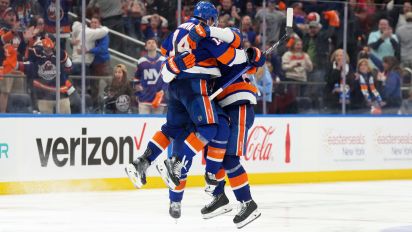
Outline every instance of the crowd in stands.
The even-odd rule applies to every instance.
[[[256,110],[260,114],[265,104],[266,113],[277,114],[300,113],[341,113],[343,104],[347,113],[364,114],[377,113],[412,114],[412,0],[337,0],[333,1],[309,0],[267,0],[265,9],[262,0],[212,0],[219,10],[219,27],[238,27],[243,35],[243,48],[253,46],[267,48],[280,39],[285,32],[286,20],[286,8],[292,7],[294,12],[293,32],[288,41],[267,57],[267,62],[252,78],[260,93]],[[61,0],[61,16],[61,89],[62,101],[59,106],[61,113],[81,113],[80,101],[81,81],[77,77],[81,75],[82,50],[85,46],[86,86],[89,113],[166,113],[167,86],[159,76],[161,64],[164,59],[156,50],[160,44],[176,26],[180,17],[182,23],[191,17],[196,1],[182,0],[181,16],[178,14],[176,1],[160,0],[87,0],[87,17],[90,21],[86,27],[86,41],[82,41],[80,19],[69,16],[69,11],[81,16],[81,0]],[[0,33],[1,39],[0,60],[3,65],[0,72],[12,76],[23,72],[27,78],[4,77],[0,81],[0,112],[13,112],[13,104],[7,99],[22,79],[24,91],[30,95],[32,112],[53,113],[56,107],[55,96],[55,61],[56,54],[55,44],[56,0],[0,0]],[[109,48],[137,59],[134,75],[126,65],[114,62],[110,57]],[[108,31],[112,30],[145,42],[144,48]],[[344,20],[345,2],[348,8],[348,21]],[[344,53],[344,34],[347,38],[346,49]],[[99,76],[111,77],[107,82]],[[346,34],[344,28],[347,23]]]

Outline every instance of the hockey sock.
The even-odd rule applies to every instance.
[[[169,146],[170,142],[169,138],[161,131],[157,131],[150,141],[149,142],[147,148],[151,150],[151,155],[150,153],[148,157],[146,157],[150,162],[150,163],[154,161],[165,149]]]
[[[198,125],[196,128],[196,133],[193,132],[188,135],[184,141],[184,143],[182,147],[182,153],[180,157],[178,158],[182,159],[183,156],[186,156],[186,159],[190,159],[190,160],[198,153],[204,149],[204,148],[208,143],[210,141],[216,136],[217,130],[217,124],[208,124],[204,125]]]
[[[219,170],[222,165],[222,162],[225,154],[226,148],[225,150],[226,145],[223,145],[212,142],[211,141],[207,147],[206,160],[206,172],[213,173],[211,174],[216,174]]]
[[[184,155],[185,156],[187,157],[185,158],[191,160],[198,152],[202,151],[202,149],[206,146],[207,142],[199,137],[194,133],[193,132],[189,134],[189,135],[184,141],[184,143],[182,147],[182,151],[179,157],[182,161]]]
[[[229,182],[237,200],[241,202],[248,201],[252,199],[250,191],[250,187],[248,181],[248,177],[246,172],[241,164],[240,165],[239,157],[235,156],[227,156],[227,158],[225,157],[223,164],[229,180]]]
[[[213,173],[211,174],[216,174],[222,166],[223,159],[226,152],[226,148],[228,139],[230,135],[229,123],[227,119],[224,117],[219,117],[219,121],[217,133],[215,137],[210,141],[207,148],[206,157],[206,172]]]
[[[216,177],[219,183],[217,187],[215,189],[213,193],[214,196],[218,195],[224,192],[224,187],[226,183],[226,181],[224,179],[226,174],[223,168],[221,168],[216,175]]]

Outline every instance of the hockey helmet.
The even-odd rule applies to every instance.
[[[211,20],[213,21],[213,26],[217,26],[218,24],[218,12],[216,8],[212,3],[204,1],[201,1],[196,4],[194,9],[193,16],[199,19],[202,19],[206,21]]]

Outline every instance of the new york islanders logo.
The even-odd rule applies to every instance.
[[[129,109],[131,100],[129,96],[127,95],[120,95],[116,100],[116,109],[121,112],[127,112]]]
[[[47,9],[47,16],[50,21],[55,22],[56,20],[56,8],[57,10],[56,6],[55,1],[52,1]],[[64,16],[64,12],[61,8],[60,11],[60,21]]]

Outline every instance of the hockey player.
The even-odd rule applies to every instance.
[[[252,199],[248,182],[247,174],[240,162],[240,158],[244,153],[246,149],[247,133],[249,128],[253,125],[254,117],[253,104],[256,104],[256,97],[257,89],[252,85],[247,77],[241,77],[228,87],[218,96],[216,101],[223,110],[223,115],[229,116],[230,122],[230,131],[219,130],[217,134],[223,134],[223,138],[229,134],[228,141],[221,141],[214,139],[207,147],[205,154],[206,166],[211,165],[219,165],[220,169],[216,176],[218,183],[210,183],[215,181],[205,175],[207,186],[205,191],[213,194],[213,200],[201,210],[202,216],[206,219],[231,211],[229,201],[224,192],[224,183],[225,169],[237,201],[241,202],[241,209],[233,220],[237,227],[241,228],[256,219],[260,214],[257,209],[257,205]],[[230,67],[220,64],[219,67],[223,76],[212,80],[213,84],[215,90],[221,87],[228,80],[240,72],[248,64],[246,63]],[[194,43],[190,46],[196,46],[202,37],[197,33],[204,31],[218,31],[218,37],[225,39],[225,31],[202,24],[193,28],[189,34],[189,38]],[[169,197],[171,201],[179,201],[175,203],[180,206],[180,202],[183,197],[184,186],[180,186],[173,190],[169,190]],[[256,51],[257,57],[251,58],[256,60],[255,66],[247,73],[252,74],[256,73],[256,67],[262,66],[265,61],[264,56],[257,59],[260,51]],[[223,159],[223,163],[215,158],[214,154],[216,149],[225,150],[225,155]],[[172,217],[180,216],[180,208],[176,207],[172,207],[169,211]],[[185,179],[187,175],[188,169],[186,169],[182,182],[186,183]],[[178,141],[174,141],[174,152],[178,152],[176,142]],[[232,29],[236,34],[241,35],[238,29]],[[231,44],[240,48],[241,40],[239,44]],[[217,188],[211,187],[217,185]]]
[[[196,153],[201,151],[216,135],[218,121],[215,106],[208,98],[207,79],[220,76],[216,60],[226,65],[231,66],[238,63],[243,63],[248,60],[244,51],[225,47],[217,47],[222,42],[208,38],[197,49],[190,49],[188,38],[189,30],[201,21],[211,25],[217,22],[217,10],[210,2],[200,2],[195,6],[194,18],[183,24],[165,40],[162,46],[162,53],[169,57],[162,68],[162,76],[165,82],[169,82],[169,97],[167,117],[167,122],[162,126],[162,130],[156,133],[149,143],[145,153],[131,164],[126,167],[126,171],[136,187],[141,187],[145,182],[145,171],[152,161],[170,144],[171,140],[181,133],[182,128],[189,123],[196,125],[196,131],[189,134],[185,140],[182,149],[186,156],[181,160],[175,156],[165,161],[165,169],[161,169],[164,178],[169,187],[173,189],[180,184],[179,178],[186,159],[191,159]],[[214,175],[218,169],[209,171]]]

